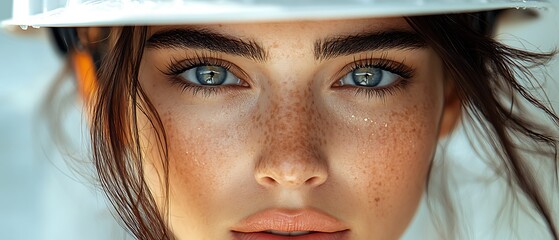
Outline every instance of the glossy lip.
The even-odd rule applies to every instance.
[[[280,239],[308,239],[314,235],[327,237],[323,239],[345,239],[350,230],[345,224],[333,217],[327,214],[314,209],[288,210],[290,209],[267,209],[247,217],[231,228],[231,230],[237,239],[272,239],[268,237]],[[306,231],[315,232],[306,236],[281,236],[263,233],[270,230],[285,232]],[[268,238],[261,238],[267,234]]]

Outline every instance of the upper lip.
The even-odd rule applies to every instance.
[[[321,232],[331,233],[348,230],[347,226],[335,218],[323,212],[313,209],[302,209],[298,210],[280,209],[267,209],[249,216],[241,221],[232,228],[232,231],[245,233],[269,231],[271,230],[285,232],[296,232],[300,231]]]

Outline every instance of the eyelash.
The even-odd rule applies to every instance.
[[[347,74],[359,68],[363,68],[372,67],[391,72],[401,77],[396,83],[390,86],[381,88],[371,88],[355,86],[343,86],[339,88],[350,88],[350,90],[355,91],[355,95],[365,95],[368,99],[373,98],[385,99],[385,97],[405,88],[411,81],[415,74],[415,70],[412,68],[405,65],[403,60],[401,63],[387,59],[386,55],[381,55],[378,59],[372,56],[359,60],[355,59],[340,70],[336,76],[341,76],[336,79],[336,83]]]
[[[193,58],[188,58],[180,61],[174,57],[166,67],[167,71],[162,71],[165,75],[169,76],[171,83],[180,87],[182,92],[187,91],[191,91],[194,96],[201,92],[205,96],[209,96],[213,94],[218,94],[226,90],[245,88],[248,86],[226,85],[216,87],[208,86],[201,86],[189,83],[178,77],[184,72],[195,67],[210,65],[222,67],[228,71],[231,71],[244,82],[243,77],[248,76],[241,69],[232,63],[221,59],[219,56],[203,55],[197,55]],[[372,56],[359,60],[355,59],[340,70],[336,76],[340,76],[337,80],[349,73],[359,68],[363,68],[372,67],[377,68],[397,74],[401,77],[396,83],[389,87],[377,88],[370,88],[354,86],[346,86],[356,93],[354,95],[365,95],[368,99],[373,98],[378,98],[383,99],[387,96],[405,88],[411,82],[410,79],[414,77],[415,70],[401,63],[387,59],[383,54],[379,59]],[[345,86],[340,88],[347,88]]]
[[[202,86],[189,83],[178,76],[188,70],[197,67],[209,65],[222,67],[228,71],[231,71],[244,82],[243,77],[247,75],[242,70],[232,63],[221,59],[218,55],[213,56],[211,55],[197,55],[193,58],[189,58],[181,60],[174,58],[171,61],[166,67],[167,70],[161,72],[170,77],[171,83],[180,87],[182,92],[189,91],[194,95],[201,93],[205,96],[210,96],[213,94],[218,94],[225,90],[244,88],[247,86],[225,85],[217,87],[211,86]]]

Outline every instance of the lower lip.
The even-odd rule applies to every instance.
[[[284,236],[276,235],[268,233],[260,232],[250,233],[234,232],[234,239],[237,240],[347,240],[348,230],[344,231],[329,233],[315,233],[298,236]]]

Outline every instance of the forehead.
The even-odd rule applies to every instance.
[[[248,38],[264,42],[274,42],[280,39],[284,39],[289,38],[295,40],[304,41],[305,39],[312,40],[339,35],[348,35],[366,32],[371,32],[391,30],[403,30],[412,31],[412,29],[403,17],[398,18],[380,18],[337,20],[303,21],[252,23],[218,24],[196,25],[172,26],[154,26],[149,29],[149,36],[157,32],[184,27],[193,28],[206,29],[225,34],[242,38]]]

